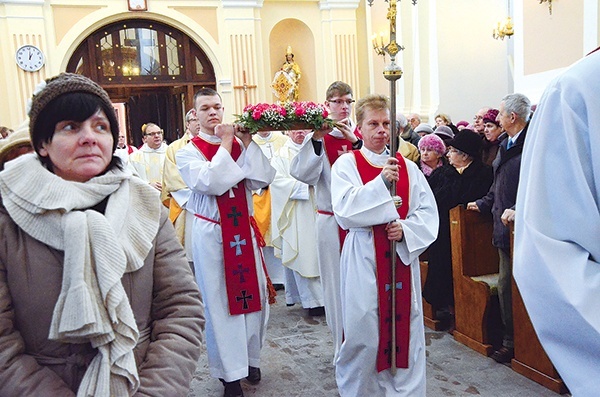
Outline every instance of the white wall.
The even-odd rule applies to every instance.
[[[437,23],[439,92],[439,112],[450,115],[454,123],[463,120],[471,122],[476,111],[484,106],[498,107],[502,97],[512,90],[512,79],[508,52],[514,38],[501,40],[492,39],[492,31],[499,20],[507,16],[507,0],[439,0],[436,5]]]

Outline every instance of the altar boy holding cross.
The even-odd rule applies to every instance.
[[[186,209],[195,215],[193,230],[193,255],[196,277],[206,305],[206,337],[210,374],[221,380],[225,387],[225,397],[243,396],[240,379],[245,377],[251,384],[260,382],[260,352],[264,341],[269,312],[267,282],[258,241],[256,225],[252,217],[251,191],[266,187],[274,179],[275,171],[256,143],[252,141],[251,135],[240,130],[238,126],[221,124],[224,110],[220,95],[215,90],[203,88],[193,97],[196,115],[200,124],[200,134],[176,154],[176,161],[183,180],[192,191]]]
[[[331,175],[332,204],[336,220],[348,233],[344,241],[340,262],[342,310],[344,337],[336,364],[336,379],[341,396],[425,396],[425,345],[418,256],[436,239],[439,221],[435,199],[423,175],[415,165],[401,156],[391,157],[387,148],[390,137],[390,120],[389,101],[382,95],[371,95],[359,100],[356,107],[357,122],[364,143],[361,149],[342,155],[333,165]],[[391,241],[396,241],[396,280],[391,277]],[[397,182],[396,191],[399,205],[396,209],[389,191],[392,181]],[[396,288],[396,310],[393,316],[391,298],[391,289]],[[394,344],[391,334],[393,320],[396,326],[396,340]],[[394,350],[396,367],[391,363]]]

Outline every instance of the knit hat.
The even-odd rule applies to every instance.
[[[468,128],[469,123],[467,121],[463,120],[460,121],[456,124],[457,128],[462,126],[463,127]]]
[[[446,147],[443,140],[439,136],[435,134],[429,134],[424,136],[420,139],[418,143],[418,148],[420,152],[426,149],[435,151],[437,153],[442,156],[446,153]]]
[[[62,94],[76,92],[88,93],[97,96],[106,104],[108,108],[112,108],[112,103],[106,91],[95,82],[83,75],[71,73],[62,73],[52,77],[41,83],[36,88],[33,95],[28,113],[30,120],[29,127],[30,133],[32,133],[38,117],[41,111],[51,102]]]
[[[429,124],[425,123],[421,123],[413,130],[418,133],[421,132],[427,134],[429,134],[433,133],[433,129],[432,128]]]
[[[434,133],[439,136],[443,139],[450,139],[454,138],[455,135],[451,128],[447,126],[443,125],[439,126],[435,129]]]
[[[447,145],[452,147],[465,153],[476,159],[479,158],[482,146],[482,140],[481,136],[472,130],[467,129],[463,129],[457,134],[454,139],[447,141]]]
[[[499,113],[498,109],[490,108],[483,117],[483,121],[484,123],[488,123],[489,122],[494,124],[499,127],[499,123],[496,120],[497,117]]]

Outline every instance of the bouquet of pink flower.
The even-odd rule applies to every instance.
[[[328,113],[324,105],[313,103],[315,102],[293,102],[282,105],[260,103],[255,105],[249,105],[245,107],[242,114],[237,116],[235,123],[239,124],[253,134],[259,131],[310,129],[314,130],[325,128],[332,128],[334,125],[334,121],[328,117]]]

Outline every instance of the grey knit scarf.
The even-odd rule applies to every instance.
[[[160,215],[160,202],[157,191],[127,171],[113,170],[82,183],[65,180],[47,170],[40,162],[36,154],[31,153],[7,163],[5,170],[0,173],[0,192],[4,205],[14,222],[29,235],[55,249],[64,251],[63,278],[60,295],[54,309],[49,339],[70,343],[90,342],[98,351],[87,370],[78,391],[78,396],[125,396],[134,394],[139,386],[139,378],[133,351],[139,336],[134,316],[127,296],[121,282],[124,273],[136,271],[142,266],[158,231]],[[89,209],[108,197],[105,215]]]

